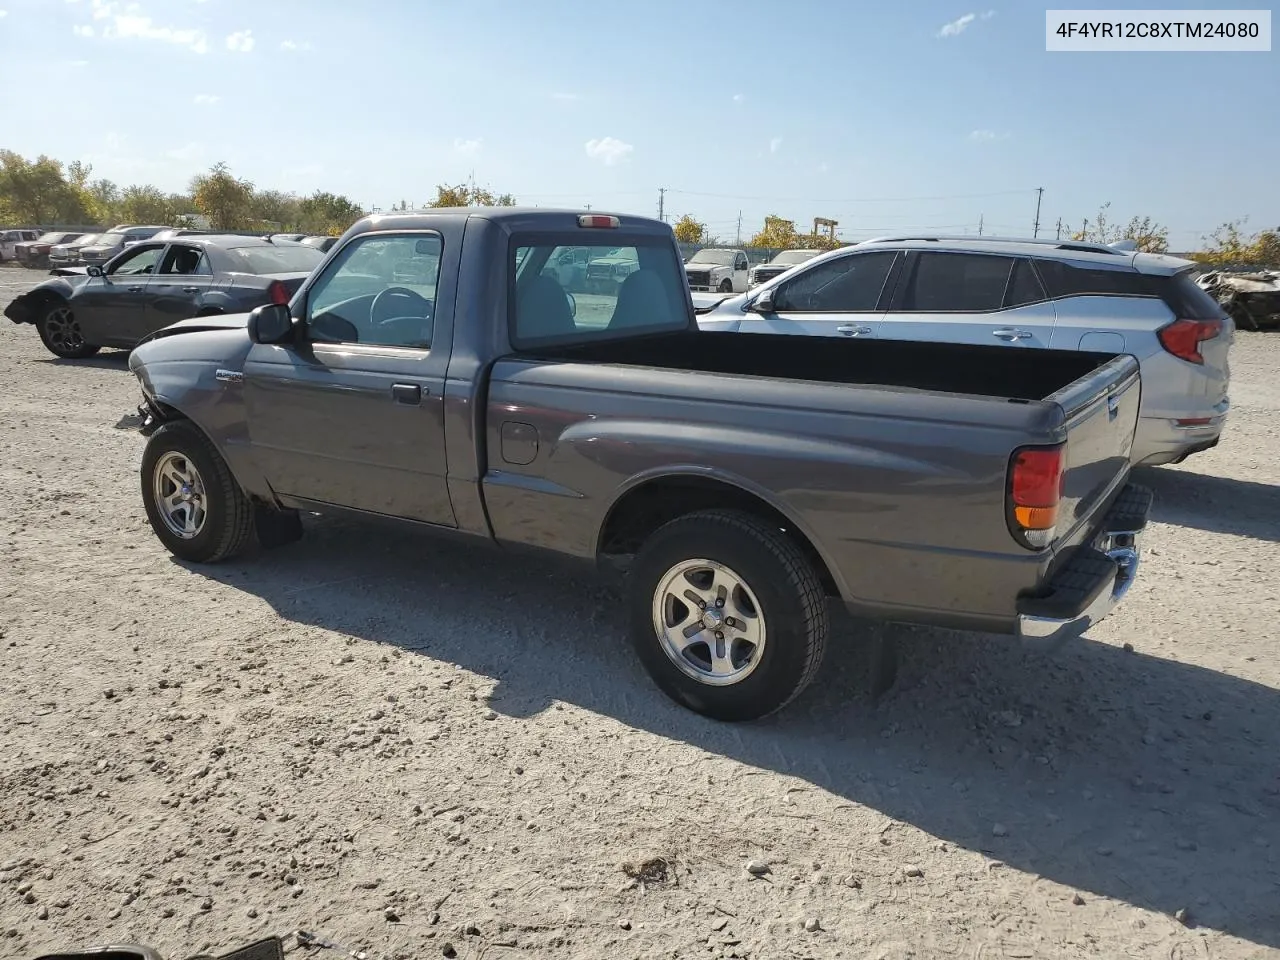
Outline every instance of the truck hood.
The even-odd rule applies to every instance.
[[[732,270],[731,266],[721,264],[701,263],[691,263],[684,264],[686,272],[691,271],[712,271],[710,272]]]
[[[242,330],[247,328],[249,313],[239,313],[237,314],[219,314],[189,318],[162,328],[150,334],[141,341],[139,345],[180,334],[184,334],[226,330]]]

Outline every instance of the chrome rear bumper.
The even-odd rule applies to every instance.
[[[1079,548],[1065,567],[1054,575],[1044,596],[1019,599],[1017,634],[1026,645],[1050,650],[1081,635],[1093,625],[1105,618],[1124,597],[1134,582],[1141,562],[1141,542],[1152,500],[1151,490],[1129,483],[1116,500],[1098,534],[1090,544]]]

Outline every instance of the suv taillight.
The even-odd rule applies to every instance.
[[[1201,343],[1219,336],[1222,332],[1223,324],[1221,319],[1205,320],[1179,319],[1157,331],[1158,339],[1165,350],[1186,361],[1198,364],[1204,364],[1204,358],[1199,349]]]
[[[1010,462],[1008,497],[1009,502],[1008,519],[1011,532],[1021,544],[1031,549],[1041,549],[1050,545],[1054,538],[1064,477],[1064,447],[1060,445],[1044,447],[1023,447],[1015,451]]]
[[[268,288],[268,295],[270,303],[277,305],[287,305],[290,301],[290,295],[284,283],[278,280],[273,280]]]

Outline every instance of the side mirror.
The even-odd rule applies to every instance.
[[[774,293],[774,289],[771,288],[760,293],[756,298],[749,306],[749,311],[760,314],[772,314],[775,310]]]
[[[293,329],[293,322],[288,306],[281,304],[266,304],[256,308],[250,313],[247,325],[247,332],[251,342],[262,344],[274,344],[282,342],[288,338]]]
[[[91,277],[104,277],[102,266],[94,264],[86,267],[86,274]]]

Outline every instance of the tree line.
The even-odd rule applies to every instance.
[[[222,162],[191,178],[187,192],[167,192],[150,184],[134,184],[122,187],[109,179],[94,178],[91,165],[75,161],[65,164],[43,154],[32,161],[10,150],[0,150],[0,224],[27,225],[112,225],[123,223],[192,227],[194,216],[204,216],[214,230],[245,230],[264,229],[336,236],[369,211],[347,197],[320,190],[306,197],[275,189],[262,189],[235,174]],[[436,186],[436,195],[426,207],[500,205],[514,205],[515,197],[470,184]],[[402,201],[392,209],[408,210],[408,202]]]
[[[111,225],[122,223],[191,226],[193,214],[206,217],[213,230],[267,229],[337,236],[368,211],[348,197],[320,190],[306,197],[275,189],[263,189],[235,175],[225,162],[191,178],[187,192],[167,192],[149,183],[122,186],[103,178],[94,178],[91,165],[76,161],[65,164],[43,154],[32,161],[10,150],[0,150],[0,225]],[[1280,229],[1249,232],[1243,219],[1222,224],[1208,236],[1193,257],[1209,266],[1280,266]],[[1111,220],[1109,202],[1067,234],[1072,240],[1108,243],[1130,239],[1141,252],[1168,252],[1168,228],[1149,217],[1134,216],[1124,223]],[[824,234],[798,231],[792,221],[770,214],[746,246],[770,249],[830,249],[845,244]],[[435,197],[422,206],[431,207],[515,205],[514,196],[471,184],[437,185]],[[677,239],[688,244],[721,245],[704,223],[687,213],[673,224]],[[403,199],[392,210],[411,209]]]

